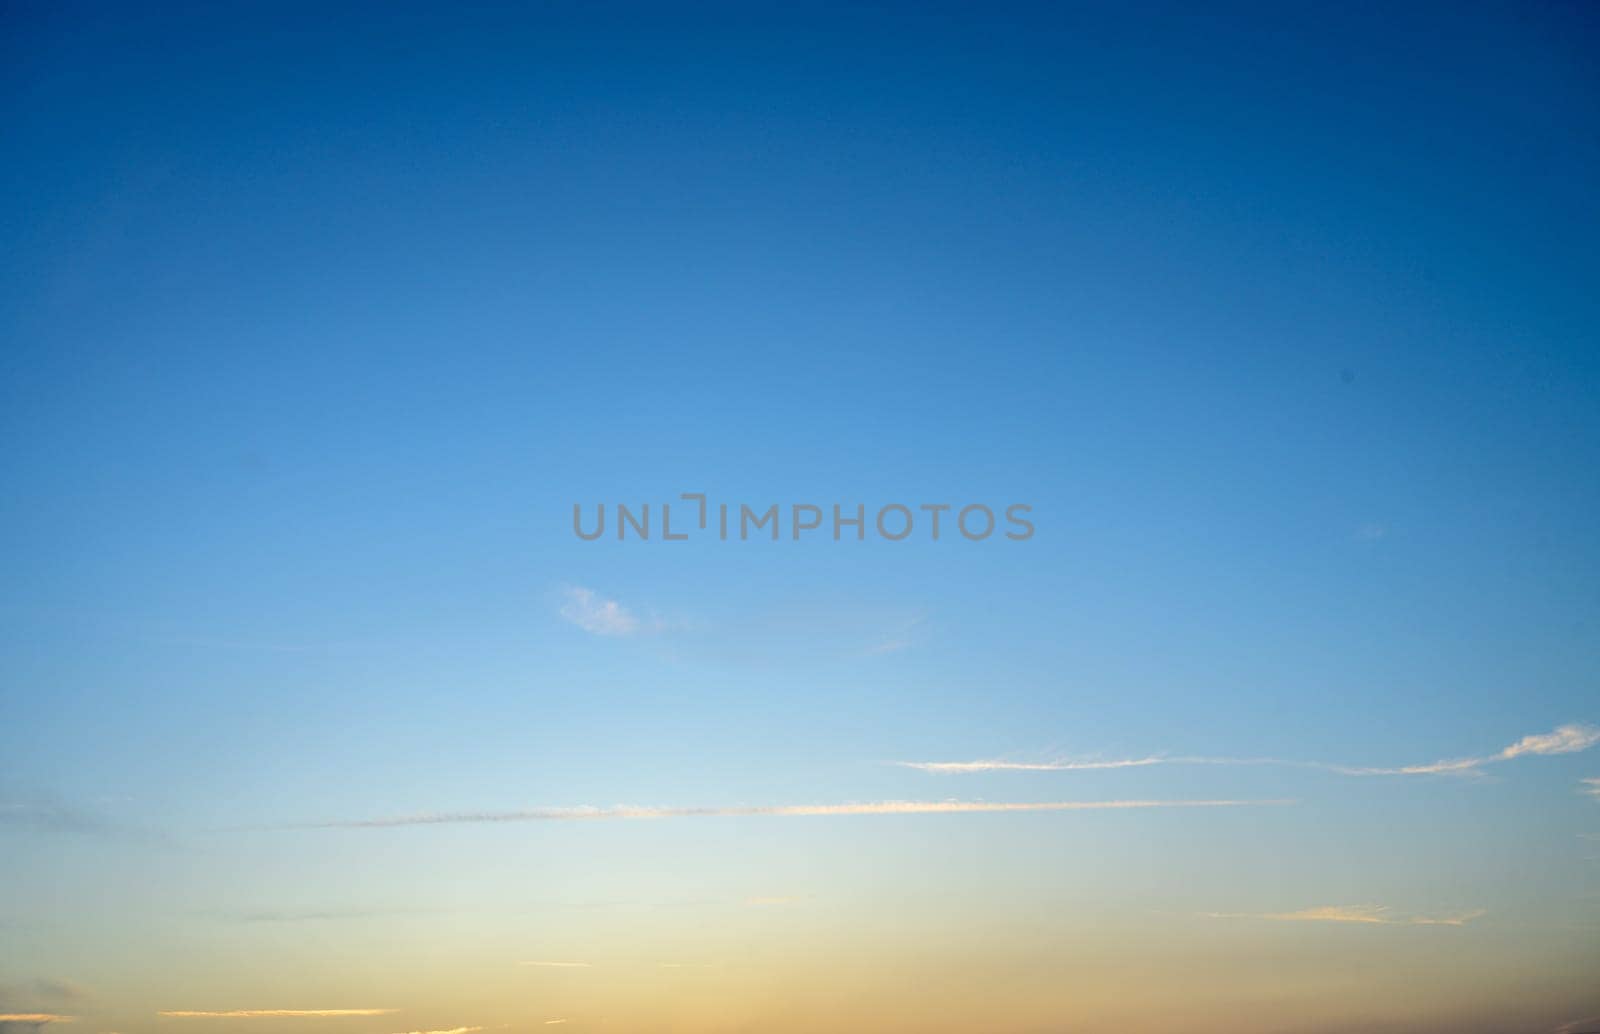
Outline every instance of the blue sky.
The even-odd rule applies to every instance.
[[[867,944],[955,996],[916,1030],[977,1022],[954,972],[1027,954],[1032,975],[1121,957],[1141,987],[1100,1011],[1021,991],[994,1029],[1155,1029],[1186,985],[1184,944],[1225,941],[1206,980],[1218,1016],[1297,1029],[1547,1029],[1600,1012],[1583,975],[1598,960],[1593,725],[1600,721],[1600,352],[1596,348],[1596,22],[1585,7],[1489,5],[1377,11],[1077,7],[668,8],[166,8],[16,5],[0,16],[0,363],[0,725],[9,731],[0,773],[0,1015],[68,1015],[128,1034],[172,1028],[156,1012],[408,1002],[401,1018],[263,1020],[368,1033],[478,1025],[533,1023],[709,1030],[834,1024],[794,961]],[[670,502],[686,491],[737,504],[1029,503],[1038,532],[1029,541],[580,542],[571,507]],[[308,830],[315,824],[572,808],[758,808],[950,799],[972,802],[1285,801],[1294,803],[1082,813],[742,816]],[[625,965],[672,949],[721,975],[694,988],[508,989],[498,965],[581,954]],[[1388,986],[1361,959],[1456,964],[1421,977],[1414,1012],[1352,1014]],[[930,773],[893,762],[1140,760],[1129,768]],[[1316,766],[1177,763],[1195,757],[1390,769],[1468,757],[1467,774],[1354,775]],[[884,1031],[895,979],[864,966],[853,1023]],[[572,615],[609,602],[632,618],[600,635]],[[1286,958],[1266,998],[1252,958]],[[52,1005],[47,982],[88,989]]]

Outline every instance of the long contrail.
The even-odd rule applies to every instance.
[[[368,1008],[364,1009],[325,1009],[309,1010],[265,1009],[257,1010],[251,1009],[218,1011],[176,1010],[159,1012],[158,1016],[176,1018],[305,1018],[363,1017],[391,1014],[400,1010],[392,1008]]]
[[[640,806],[549,808],[511,811],[442,813],[337,821],[311,824],[296,828],[343,829],[376,828],[451,824],[568,821],[637,820],[701,817],[806,817],[1014,812],[1039,812],[1173,808],[1209,808],[1284,805],[1296,803],[1290,800],[1224,800],[1146,800],[999,802],[947,800],[943,801],[891,801],[833,804],[702,807],[646,807]]]
[[[1265,757],[1252,758],[1154,755],[1125,759],[1072,761],[1068,760],[1016,761],[1002,758],[952,761],[895,761],[888,764],[938,774],[965,774],[1004,771],[1052,772],[1118,769],[1160,765],[1279,766],[1321,770],[1350,776],[1481,775],[1483,767],[1527,756],[1547,756],[1581,752],[1600,744],[1600,727],[1579,723],[1571,723],[1557,727],[1548,733],[1528,735],[1492,754],[1392,767],[1371,767]]]

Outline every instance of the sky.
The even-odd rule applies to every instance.
[[[491,1031],[790,1032],[1575,1034],[1600,1024],[1600,257],[1600,23],[1587,4],[1319,5],[132,5],[0,4],[0,946],[0,1034],[394,1034]],[[716,534],[718,506],[778,509],[778,534]],[[961,535],[965,507],[996,515],[992,535]],[[618,540],[619,504],[655,523]]]

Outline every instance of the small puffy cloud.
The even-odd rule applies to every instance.
[[[585,631],[597,635],[622,637],[634,635],[641,630],[641,623],[637,617],[617,601],[599,596],[594,590],[579,586],[568,586],[563,591],[563,602],[559,611],[561,617]]]

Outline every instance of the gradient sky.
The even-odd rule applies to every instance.
[[[1600,21],[1589,4],[1332,5],[727,7],[167,5],[5,3],[0,30],[0,1033],[379,1034],[476,1029],[654,1032],[1573,1032],[1600,1028],[1600,492]],[[1031,540],[580,542],[571,507],[672,502],[684,491],[745,504],[1031,504]]]

